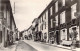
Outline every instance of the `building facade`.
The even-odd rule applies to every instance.
[[[79,19],[75,16],[76,14],[79,10],[78,0],[52,0],[50,3],[40,15],[38,18],[39,23],[38,24],[38,31],[41,31],[42,35],[41,34],[43,40],[44,38],[46,36],[48,37],[46,38],[48,42],[53,41],[55,42],[53,43],[60,44],[61,44],[62,41],[71,41],[71,38],[69,37],[71,32],[72,32],[72,28],[75,28],[76,26],[76,31],[78,32],[77,39],[78,42],[80,38],[79,35],[80,37],[79,32]],[[45,35],[44,37],[44,35],[46,31],[47,35]],[[44,27],[48,28],[46,29],[44,29]],[[47,19],[45,19],[46,16]],[[48,26],[44,26],[45,25],[46,25]],[[46,22],[48,23],[45,23]]]
[[[52,14],[53,14],[51,19],[48,21],[52,22],[51,21],[49,21],[53,19],[52,23],[53,21],[53,28],[49,27],[51,28],[48,30],[52,31],[49,33],[53,34],[51,36],[53,35],[54,37],[54,41],[58,44],[59,44],[64,41],[71,41],[71,38],[69,37],[71,32],[72,32],[72,28],[75,28],[76,26],[76,31],[78,32],[77,39],[78,42],[80,37],[79,36],[79,21],[75,15],[76,11],[77,13],[79,9],[78,10],[79,5],[78,4],[78,0],[54,0],[52,1],[53,3],[51,7],[54,8],[52,10]],[[50,10],[51,10],[51,9],[50,8]],[[56,35],[55,36],[55,34],[56,34]]]
[[[39,37],[38,39],[38,18],[35,18],[32,22],[32,33],[33,35],[32,36],[34,41],[38,41]]]
[[[11,6],[10,1],[11,0],[0,0],[0,42],[1,46],[5,47],[13,43],[13,37],[15,36],[13,36],[15,32],[16,28],[15,20],[14,19]]]
[[[77,34],[78,32],[77,37],[77,42],[80,42],[80,23],[79,18],[80,20],[79,16],[80,18],[80,9],[79,6],[80,6],[79,2],[80,4],[79,0],[52,0],[49,4],[44,10],[45,11],[41,11],[43,12],[38,16],[38,18],[33,20],[32,25],[32,32],[34,36],[34,40],[36,40],[50,43],[62,44],[65,40],[65,45],[68,45],[66,44],[70,45],[72,45],[70,44],[72,43],[68,44],[68,42],[71,42],[70,34],[71,33],[73,28],[76,28]],[[38,21],[35,21],[36,20]]]
[[[32,28],[32,24],[27,30],[27,34],[25,34],[29,37],[27,38],[32,40],[33,39]]]
[[[38,31],[41,37],[41,41],[48,42],[49,37],[47,36],[49,36],[48,33],[48,15],[49,17],[48,13],[48,9],[45,9],[40,15],[38,18]]]

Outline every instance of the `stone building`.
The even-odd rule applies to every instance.
[[[14,40],[13,36],[14,37],[13,35],[15,34],[16,26],[15,21],[13,15],[11,6],[10,1],[11,0],[0,0],[0,46],[5,46],[5,47],[13,43],[13,38]]]
[[[78,0],[52,0],[50,3],[40,15],[39,14],[38,21],[39,21],[38,26],[38,31],[39,31],[43,32],[40,34],[42,34],[42,38],[43,40],[45,36],[47,36],[47,37],[46,41],[50,42],[52,39],[53,36],[54,38],[53,39],[54,43],[59,44],[61,44],[61,42],[66,41],[66,42],[71,41],[70,36],[69,38],[69,34],[72,30],[72,28],[76,27],[77,32],[78,32],[77,38],[78,42],[80,39],[79,35],[80,37],[79,30],[79,20],[76,16],[76,14],[79,10],[79,4]],[[45,27],[47,28],[46,32],[44,28]],[[48,34],[44,36],[45,33],[44,33],[45,31],[46,33]],[[43,26],[46,25],[48,26]],[[45,19],[46,18],[48,19]]]
[[[35,18],[32,22],[32,33],[33,35],[32,36],[34,41],[38,41],[38,18]]]

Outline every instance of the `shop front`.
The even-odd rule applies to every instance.
[[[60,32],[61,41],[65,41],[63,40],[67,41],[67,29],[65,28],[63,29],[61,29]]]
[[[52,44],[54,43],[54,31],[50,32],[49,33],[49,43]]]
[[[79,41],[79,26],[73,26],[69,28],[69,33],[73,32],[72,31],[72,28],[76,28],[77,34],[78,32],[77,37],[77,41]],[[71,40],[71,38],[68,39]]]

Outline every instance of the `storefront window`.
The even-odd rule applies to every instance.
[[[67,29],[63,29],[59,32],[61,32],[61,40],[67,40]]]

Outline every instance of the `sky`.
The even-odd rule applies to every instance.
[[[51,1],[52,0],[10,0],[11,2],[12,10],[13,12],[14,13],[14,1],[15,3],[15,13],[14,15],[13,13],[15,21],[16,25],[20,32],[21,31],[22,31],[29,28],[31,26],[32,22],[34,19],[35,17],[36,19],[47,6]]]

